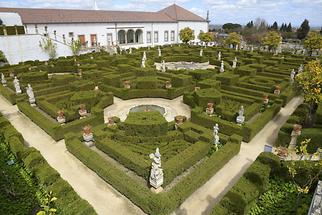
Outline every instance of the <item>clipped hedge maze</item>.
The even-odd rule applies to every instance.
[[[47,62],[31,61],[12,66],[1,67],[0,72],[4,74],[8,83],[7,87],[0,86],[0,93],[13,104],[17,104],[21,111],[56,140],[65,139],[67,149],[80,160],[116,189],[149,214],[169,214],[238,153],[241,141],[249,142],[295,95],[289,80],[292,69],[296,69],[310,58],[284,53],[276,56],[266,53],[233,50],[220,47],[207,47],[204,51],[204,56],[199,56],[200,47],[176,46],[163,46],[161,58],[156,48],[133,50],[133,54],[109,55],[103,52],[51,60]],[[125,122],[121,122],[117,117],[113,117],[115,125],[107,126],[104,122],[104,108],[113,104],[113,95],[122,99],[143,98],[150,97],[172,99],[182,95],[184,103],[191,107],[191,118],[176,128],[175,123],[166,121],[160,114],[152,112],[134,113],[129,115]],[[165,172],[164,191],[158,195],[151,192],[147,184],[151,163],[148,155],[154,151],[158,146],[162,155],[162,166]],[[180,62],[210,63],[215,69],[199,70],[168,70],[164,72],[156,71],[154,63],[167,62]],[[96,148],[88,148],[82,143],[81,128],[88,124],[93,127]],[[220,139],[223,146],[216,153],[213,147],[213,126],[218,122],[220,129]],[[37,107],[30,106],[24,90],[29,82],[33,87],[37,102]],[[16,96],[12,82],[14,75],[19,77],[23,93]],[[81,104],[85,104],[90,116],[84,119],[79,118],[78,110]],[[245,123],[240,126],[235,122],[241,105],[244,109]],[[58,110],[65,110],[66,124],[60,125],[56,120]],[[140,68],[143,51],[147,54],[146,68]],[[209,103],[213,103],[214,113],[210,115],[205,112]],[[231,65],[236,56],[238,60],[237,68],[233,69]],[[225,72],[220,73],[221,60],[224,60]],[[217,54],[222,52],[222,59],[218,61]],[[114,159],[117,163],[109,161],[106,156]]]

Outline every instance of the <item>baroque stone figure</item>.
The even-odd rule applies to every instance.
[[[7,86],[7,82],[3,73],[1,73],[1,82],[4,87]]]
[[[161,155],[159,151],[159,148],[157,148],[155,152],[150,154],[149,157],[153,160],[151,169],[149,181],[151,186],[156,190],[160,189],[160,188],[162,189],[161,185],[162,187],[164,177],[163,170],[161,167]]]
[[[161,57],[162,55],[162,53],[160,47],[158,47],[158,56]]]
[[[141,68],[145,68],[146,67],[145,64],[146,61],[143,57],[141,63]]]
[[[201,49],[200,52],[200,57],[204,56],[203,55],[203,49]]]
[[[239,124],[243,124],[245,121],[244,111],[244,107],[242,106],[241,106],[238,112],[238,117],[237,115],[236,122]]]
[[[220,72],[223,73],[225,71],[224,66],[224,62],[222,60],[221,63]]]
[[[206,114],[211,116],[212,115],[214,114],[214,103],[208,103],[207,106],[206,110]]]
[[[86,105],[85,104],[81,104],[79,108],[79,111],[78,112],[80,116],[80,119],[86,118],[88,114],[86,109]]]
[[[219,125],[216,123],[213,128],[213,132],[214,142],[215,145],[219,145],[220,143],[220,139],[218,133],[219,135]]]
[[[34,105],[36,101],[35,98],[33,90],[30,84],[28,84],[28,86],[26,88],[26,92],[29,98],[29,103],[32,105]]]
[[[161,65],[161,70],[162,72],[166,72],[166,65],[164,60],[162,60]]]
[[[219,52],[218,55],[218,61],[221,61],[221,52]]]
[[[145,60],[143,61],[147,60],[146,52],[144,50],[142,60]]]
[[[237,58],[235,57],[233,61],[232,69],[233,67],[235,69],[237,66]]]
[[[293,83],[294,83],[295,78],[296,74],[295,70],[293,68],[290,75],[290,82]]]
[[[59,110],[57,113],[57,118],[56,118],[58,122],[59,123],[63,125],[66,121],[65,114],[64,116],[64,111],[63,110]]]
[[[15,75],[13,82],[15,89],[16,93],[18,94],[22,93],[20,86],[20,84],[18,79]]]
[[[85,145],[89,146],[90,147],[94,145],[94,138],[93,134],[91,130],[91,126],[88,125],[84,127],[83,130],[83,138]]]
[[[132,48],[130,46],[129,50],[129,54],[132,54]]]

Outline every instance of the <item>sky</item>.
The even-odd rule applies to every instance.
[[[244,24],[251,20],[255,20],[257,18],[263,18],[271,25],[275,20],[280,24],[284,22],[288,23],[291,22],[293,26],[299,26],[304,19],[308,19],[311,26],[318,27],[322,26],[322,0],[96,0],[100,10],[124,10],[147,11],[158,11],[174,3],[183,7],[205,18],[208,10],[210,14],[210,19],[212,24],[223,24],[229,22]],[[94,4],[94,0],[0,0],[0,7],[15,7],[48,8],[66,8],[81,9],[92,9]]]

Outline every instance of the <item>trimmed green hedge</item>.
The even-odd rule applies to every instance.
[[[10,149],[19,161],[21,160],[25,166],[32,174],[36,179],[37,183],[44,188],[47,192],[52,191],[54,195],[57,199],[55,202],[55,204],[59,214],[84,214],[92,215],[97,214],[92,207],[88,202],[80,198],[78,195],[68,183],[60,177],[59,173],[49,165],[45,159],[41,155],[39,151],[33,148],[26,148],[24,145],[24,141],[20,133],[16,131],[14,127],[3,117],[0,117],[0,121],[8,123],[1,123],[0,127],[1,127],[0,133],[5,136],[5,142],[9,145]],[[74,205],[74,207],[70,206]]]

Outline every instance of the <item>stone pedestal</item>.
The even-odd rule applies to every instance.
[[[87,134],[83,133],[84,144],[90,147],[94,145],[94,140],[93,133],[91,133]]]
[[[237,116],[236,121],[238,124],[243,124],[245,121],[245,116]]]
[[[57,119],[57,122],[63,125],[66,121],[65,117],[58,116],[56,119]]]
[[[150,189],[153,193],[157,194],[162,192],[163,190],[163,188],[161,187],[157,188],[157,189],[153,187],[150,188]]]

